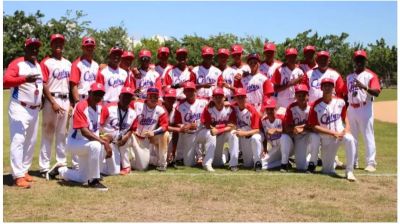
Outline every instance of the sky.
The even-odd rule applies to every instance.
[[[33,13],[39,10],[45,14],[44,23],[52,18],[57,19],[65,15],[67,9],[76,10],[81,10],[88,15],[83,19],[91,21],[90,27],[101,30],[114,26],[123,25],[127,30],[129,35],[137,39],[144,37],[150,37],[154,35],[171,36],[180,38],[187,34],[195,34],[204,37],[221,33],[231,33],[243,38],[248,35],[266,38],[277,43],[281,43],[287,38],[294,38],[297,34],[310,29],[320,35],[334,34],[339,35],[343,32],[349,33],[348,42],[353,43],[373,43],[383,37],[389,45],[397,45],[397,5],[396,1],[386,2],[342,2],[319,2],[313,1],[305,2],[301,1],[293,2],[167,2],[129,2],[125,1],[117,2],[99,1],[80,2],[76,1],[50,2],[41,1],[37,2],[5,1],[3,6],[4,13],[9,16],[17,10],[22,10],[28,13]]]

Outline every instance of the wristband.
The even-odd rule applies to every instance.
[[[226,124],[219,124],[215,126],[215,128],[220,129],[221,128],[225,128],[226,126]]]
[[[219,128],[217,128],[217,135],[218,135],[224,132],[225,130],[225,128],[223,127]]]

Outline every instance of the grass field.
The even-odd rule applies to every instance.
[[[54,181],[48,182],[37,177],[33,186],[30,190],[20,189],[12,186],[12,179],[10,175],[9,148],[8,109],[9,95],[6,91],[4,95],[3,116],[4,139],[3,144],[3,184],[3,216],[5,222],[18,221],[110,221],[128,222],[133,221],[266,221],[342,222],[346,221],[371,222],[397,222],[397,124],[375,122],[378,168],[377,172],[371,175],[360,169],[354,172],[359,182],[351,183],[343,179],[318,174],[310,175],[291,172],[286,174],[275,171],[267,171],[257,174],[253,171],[243,169],[235,174],[223,169],[218,169],[214,175],[197,168],[188,168],[170,169],[165,173],[159,173],[154,170],[143,172],[134,171],[131,175],[123,177],[106,177],[103,183],[111,189],[107,192],[100,192],[77,185]],[[32,174],[37,175],[39,146],[41,133],[39,131],[38,141],[32,168]],[[363,168],[364,147],[361,143],[360,159]],[[339,157],[344,161],[344,150],[340,149]],[[338,170],[339,175],[344,176],[344,170]]]
[[[382,91],[379,97],[375,98],[375,100],[376,102],[381,101],[390,101],[397,100],[397,89],[382,89]]]

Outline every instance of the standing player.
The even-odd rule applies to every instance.
[[[227,49],[222,48],[218,50],[218,58],[217,56],[218,63],[218,67],[222,72],[221,76],[219,76],[218,81],[218,85],[219,87],[223,87],[224,91],[224,93],[228,101],[230,102],[233,100],[234,90],[235,90],[234,85],[234,78],[236,74],[236,70],[227,65],[227,61],[229,57],[230,53],[228,49]]]
[[[246,90],[242,88],[237,88],[235,95],[235,103],[233,106],[237,119],[237,129],[234,131],[239,140],[239,149],[243,155],[244,167],[254,167],[256,171],[261,171],[262,167],[261,160],[262,149],[262,145],[259,124],[260,126],[260,115],[252,105],[247,103],[246,100],[247,95]]]
[[[134,55],[132,52],[124,50],[123,55],[122,53],[121,60],[119,66],[119,67],[127,72],[128,76],[126,86],[133,88],[134,88],[133,78],[134,76],[131,67],[134,59]]]
[[[59,34],[52,34],[50,40],[50,46],[52,51],[52,55],[42,60],[41,67],[44,85],[43,92],[46,99],[44,103],[43,112],[42,129],[42,139],[39,157],[39,165],[41,177],[44,177],[50,167],[51,151],[52,143],[55,135],[56,162],[61,165],[66,165],[66,154],[65,150],[68,115],[70,105],[69,96],[69,79],[71,68],[71,62],[64,58],[62,52],[64,48],[65,39],[63,35]]]
[[[168,62],[170,51],[168,47],[160,47],[158,50],[157,55],[158,61],[155,66],[155,70],[159,75],[161,78],[161,83],[164,83],[164,80],[166,72],[167,71],[171,68],[172,68],[172,64],[171,66]]]
[[[23,188],[30,188],[30,182],[34,179],[27,173],[32,163],[34,148],[37,136],[39,111],[42,101],[43,78],[39,63],[37,61],[37,57],[41,43],[39,39],[31,37],[26,39],[24,47],[25,56],[14,59],[9,65],[5,73],[3,81],[3,88],[11,88],[11,96],[8,113],[9,117],[10,139],[10,154],[11,170],[16,186]]]
[[[260,72],[266,76],[269,80],[271,79],[276,69],[282,65],[282,62],[278,60],[275,60],[274,58],[276,51],[276,45],[273,43],[265,43],[264,46],[264,51],[265,61],[261,63],[260,68]]]
[[[250,72],[250,68],[247,64],[242,62],[243,48],[240,44],[235,44],[231,46],[231,55],[233,60],[233,64],[231,66],[235,71],[236,69],[236,74],[240,74],[237,76],[248,75]]]
[[[193,68],[193,72],[194,72],[196,76],[197,90],[198,88],[197,95],[198,96],[207,99],[211,99],[213,89],[215,89],[217,84],[218,78],[221,74],[221,72],[219,69],[212,65],[213,58],[214,54],[214,52],[213,48],[206,46],[202,48],[202,57],[203,59],[202,64]]]
[[[315,132],[319,133],[321,138],[321,145],[322,173],[335,174],[335,157],[341,143],[343,143],[346,151],[346,178],[350,181],[355,181],[356,179],[353,173],[353,169],[355,153],[355,148],[354,139],[350,132],[349,118],[346,115],[346,107],[345,102],[343,99],[333,96],[333,92],[335,81],[329,78],[325,78],[321,80],[321,86],[323,93],[323,97],[314,102],[314,103],[310,110],[308,122]]]
[[[96,78],[96,82],[103,84],[105,87],[105,94],[103,100],[105,103],[109,103],[118,102],[118,98],[120,94],[122,88],[129,83],[128,79],[128,75],[126,71],[118,66],[121,60],[121,57],[123,53],[123,49],[118,46],[114,46],[116,47],[111,48],[108,57],[108,64],[104,69],[99,70],[98,74]]]
[[[348,116],[350,124],[350,130],[355,140],[355,144],[358,148],[358,135],[361,131],[365,144],[366,167],[365,170],[369,172],[374,172],[376,169],[376,151],[374,134],[373,123],[374,120],[372,102],[374,97],[378,97],[381,90],[378,78],[376,74],[370,70],[366,68],[367,54],[364,50],[359,50],[354,53],[354,59],[355,71],[346,77],[347,84],[349,108],[348,109]],[[358,151],[356,149],[355,162],[355,166],[358,166]]]
[[[303,49],[304,60],[300,62],[299,66],[305,74],[310,70],[316,67],[316,65],[317,65],[314,57],[315,55],[316,50],[314,46],[308,45]]]

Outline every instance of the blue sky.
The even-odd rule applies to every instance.
[[[125,2],[42,2],[17,2],[5,1],[3,10],[6,15],[11,14],[16,10],[22,10],[29,13],[33,13],[40,9],[45,15],[44,21],[54,18],[59,18],[64,15],[67,9],[82,10],[88,15],[84,19],[91,21],[91,27],[97,29],[104,29],[111,26],[124,24],[130,36],[137,38],[148,37],[158,34],[180,38],[185,34],[195,34],[206,37],[220,33],[232,33],[240,37],[248,35],[264,37],[278,43],[282,42],[288,37],[293,38],[299,33],[309,29],[317,32],[321,35],[332,34],[338,35],[343,31],[350,35],[348,39],[350,43],[358,42],[365,43],[371,43],[382,37],[386,40],[389,45],[397,45],[397,5],[396,1],[386,2],[271,2]]]

